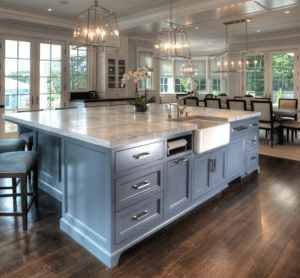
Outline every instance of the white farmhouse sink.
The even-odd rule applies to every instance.
[[[197,124],[197,128],[194,132],[194,152],[198,154],[211,150],[224,145],[228,144],[230,139],[230,124],[228,123],[214,121],[204,120],[192,120],[186,122],[190,123]]]

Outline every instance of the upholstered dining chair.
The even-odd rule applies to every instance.
[[[209,99],[213,99],[214,95],[212,94],[207,94],[206,93],[205,98]]]
[[[210,108],[216,108],[221,109],[221,100],[219,99],[209,99],[205,98],[204,100],[205,104],[205,107]]]
[[[0,212],[0,216],[22,216],[23,230],[27,230],[27,214],[34,201],[37,208],[38,204],[38,153],[33,151],[18,151],[16,152],[6,152],[0,154],[0,178],[11,178],[15,180],[20,177],[21,183],[21,193],[17,193],[16,188],[17,184],[13,182],[13,187],[0,187],[0,190],[5,190],[10,189],[14,190],[12,194],[7,193],[3,194],[0,194],[0,198],[13,197],[15,204],[16,200],[16,197],[21,197],[22,205],[22,212]],[[27,176],[32,173],[30,172],[33,171],[33,186],[34,192],[28,193],[27,188]],[[28,206],[27,205],[27,196],[33,196]]]
[[[279,103],[278,107],[281,108],[293,109],[297,109],[298,107],[298,99],[285,99],[281,98],[280,100],[279,98]],[[292,115],[288,114],[282,114],[283,120],[289,120],[283,118],[293,118],[296,122],[297,120],[297,114]]]
[[[194,106],[198,107],[199,106],[199,102],[198,98],[194,97],[190,97],[192,98],[188,98],[184,99],[184,105],[189,106]]]
[[[25,127],[21,126],[18,125],[18,137],[21,139],[25,140],[26,144],[27,147],[29,151],[31,151],[33,146],[33,130]],[[24,110],[17,111],[18,113],[29,112],[34,112],[43,111],[43,109],[39,109],[35,110]]]
[[[272,102],[262,101],[251,101],[251,110],[260,112],[261,114],[259,117],[259,129],[265,130],[267,135],[267,131],[270,131],[271,142],[271,146],[273,149],[273,139],[274,131],[278,130],[281,134],[279,135],[282,136],[282,130],[281,125],[280,123],[275,121],[273,117],[273,115]]]
[[[246,107],[246,101],[244,100],[232,100],[228,99],[227,102],[227,108],[231,110],[242,110],[246,111],[247,110]]]

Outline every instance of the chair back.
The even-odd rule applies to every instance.
[[[285,99],[281,98],[283,99],[279,99],[279,107],[283,108],[292,109],[297,109],[298,107],[298,99]]]
[[[234,96],[234,100],[243,100],[243,97],[241,96]]]
[[[269,102],[270,100],[270,98],[255,98],[255,101],[265,101]]]
[[[211,94],[207,94],[206,93],[205,98],[209,99],[213,99],[213,96],[215,95]]]
[[[261,113],[261,116],[259,116],[259,121],[263,122],[272,123],[273,123],[273,116],[272,102],[262,101],[251,101],[251,109],[252,111],[256,111]]]
[[[199,106],[199,102],[198,98],[194,97],[192,97],[184,99],[184,104],[188,106],[197,106],[195,107]]]
[[[244,100],[239,100],[235,99],[237,100],[227,100],[227,108],[231,110],[244,110],[245,112],[246,108],[246,101]]]
[[[212,108],[216,108],[221,109],[221,100],[219,99],[209,99],[205,98],[204,101],[205,103],[205,107]]]
[[[73,109],[77,109],[77,107],[65,107],[63,108],[55,108],[55,110],[64,110]]]

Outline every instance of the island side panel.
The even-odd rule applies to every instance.
[[[111,150],[103,147],[68,138],[62,138],[62,173],[63,187],[62,218],[60,221],[60,228],[69,235],[76,241],[107,265],[110,266],[112,261],[111,246],[112,229],[111,227],[114,216],[111,212],[111,200],[112,196],[111,181]]]

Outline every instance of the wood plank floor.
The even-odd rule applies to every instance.
[[[33,206],[29,214],[29,231],[23,234],[21,218],[7,217],[0,217],[0,277],[103,277],[202,277],[215,278],[238,277],[300,277],[300,162],[264,156],[260,156],[261,174],[254,173],[242,180],[236,180],[217,198],[193,211],[187,216],[160,231],[123,253],[118,266],[113,269],[109,269],[67,235],[59,229],[59,220],[61,216],[61,204],[46,193],[41,192],[38,212]],[[12,209],[11,198],[6,199],[0,198],[0,210]],[[2,180],[1,184],[9,184],[10,180]]]

